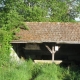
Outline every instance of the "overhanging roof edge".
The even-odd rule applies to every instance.
[[[67,44],[80,44],[80,41],[12,41],[9,43],[46,43],[44,42],[51,43],[55,43],[60,44],[58,43]]]

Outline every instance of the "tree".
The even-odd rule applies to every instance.
[[[20,6],[18,5],[23,4],[23,2],[21,2],[21,0],[16,1],[18,0],[2,0],[0,1],[1,5],[3,4],[3,6],[0,7],[0,58],[1,56],[0,61],[2,60],[6,60],[4,59],[7,58],[10,52],[10,45],[11,47],[10,41],[13,39],[14,35],[13,34],[15,31],[16,30],[20,27],[19,26],[23,24],[24,19],[22,15],[21,16],[17,10],[17,8],[20,8],[16,6]]]
[[[79,4],[80,2],[76,0],[64,0],[66,1],[62,0],[43,0],[45,1],[41,0],[24,0],[25,5],[24,9],[22,13],[19,14],[22,14],[24,17],[26,22],[27,21],[39,21],[37,22],[41,21],[45,21],[58,22],[70,22],[71,20],[71,22],[75,20],[75,18],[80,11],[79,8],[80,8]],[[72,8],[73,9],[70,9],[70,5]]]
[[[51,11],[51,16],[50,14],[51,21],[57,22],[55,21],[61,22],[65,22],[72,21],[68,18],[70,17],[68,14],[68,8],[67,4],[63,1],[59,0],[47,0],[49,1],[48,6],[50,7]]]
[[[13,2],[15,1],[14,0],[4,0],[5,1],[2,0],[4,4],[4,6],[1,11],[0,14],[1,19],[0,20],[0,24],[1,22],[0,27],[1,27],[7,30],[12,29],[16,27],[23,21],[23,17],[20,15],[19,14],[17,11],[17,6],[21,3],[19,2],[16,0],[15,0],[16,1],[18,2]],[[18,0],[20,1],[22,0]],[[15,6],[14,7],[14,5],[15,5]]]
[[[1,0],[2,2],[5,6],[3,9],[4,9],[4,11],[8,12],[10,10],[16,10],[18,14],[23,16],[24,17],[24,21],[37,21],[39,22],[42,21],[40,22],[44,21],[48,21],[55,22],[53,21],[58,22],[56,21],[61,22],[67,22],[74,21],[76,16],[80,13],[80,1],[78,0],[17,0],[19,1],[15,0]]]
[[[24,2],[25,6],[23,11],[22,9],[22,13],[19,13],[24,16],[26,22],[27,21],[31,21],[29,22],[34,21],[39,21],[37,22],[43,21],[41,22],[46,21],[46,16],[48,11],[46,7],[47,6],[42,5],[46,2],[42,3],[44,2],[41,0],[26,0],[28,1],[25,0]],[[44,1],[45,1],[46,0],[44,0]],[[19,12],[20,12],[20,11],[19,10]]]
[[[80,14],[80,0],[65,0],[65,1],[68,6],[68,15],[69,15],[71,19],[75,20],[75,17],[78,17],[78,14]]]

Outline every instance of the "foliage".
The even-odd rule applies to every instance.
[[[0,73],[1,77],[0,75],[0,80],[5,80],[3,79],[10,80],[16,80],[14,79],[21,80],[80,80],[80,70],[79,72],[80,67],[76,65],[72,65],[68,67],[60,67],[59,65],[53,64],[46,64],[48,63],[42,64],[40,63],[36,64],[34,63],[30,60],[26,62],[24,62],[20,64],[16,63],[18,64],[14,63],[14,64],[7,62],[9,63],[2,66],[0,66]]]
[[[80,2],[76,0],[64,0],[66,1],[62,0],[43,0],[45,1],[41,0],[26,0],[28,1],[25,0],[24,4],[25,2],[25,7],[23,9],[25,10],[21,10],[24,12],[20,13],[21,14],[25,17],[25,21],[32,21],[30,22],[35,21],[42,22],[46,21],[55,22],[70,22],[75,21],[75,17],[80,13],[80,4],[79,6]]]
[[[78,0],[64,0],[66,1],[62,0],[43,0],[45,1],[41,0],[17,0],[19,1],[15,0],[1,0],[5,6],[0,10],[2,10],[6,13],[10,12],[11,9],[12,11],[18,13],[16,14],[22,15],[22,16],[24,19],[24,21],[28,21],[33,22],[31,21],[36,21],[40,22],[49,21],[54,22],[52,21],[59,22],[68,22],[72,21],[71,22],[75,20],[75,18],[80,12],[80,1]]]
[[[35,6],[31,8],[29,6],[26,10],[26,12],[24,16],[25,17],[25,21],[31,21],[29,22],[34,21],[32,22],[36,21],[40,22],[41,20],[42,22],[47,20],[46,19],[45,17],[47,16],[44,16],[48,13],[45,11],[40,7],[37,7],[35,4]]]
[[[6,63],[9,58],[10,48],[11,44],[10,46],[10,42],[12,38],[12,37],[10,33],[11,32],[3,31],[5,30],[0,30],[0,65],[4,65],[5,63],[5,61]]]
[[[20,30],[18,28],[21,26],[23,26],[25,30],[26,29],[28,28],[24,26],[26,25],[23,25],[23,22],[24,18],[20,15],[19,14],[17,11],[17,6],[21,4],[22,2],[23,4],[22,0],[16,1],[18,0],[13,1],[15,0],[1,0],[0,2],[3,6],[4,7],[0,7],[0,63],[1,65],[5,64],[5,60],[6,62],[9,57],[11,44],[10,46],[10,43],[11,41],[14,37],[14,33],[16,33],[16,31]]]
[[[18,15],[18,13],[14,10],[10,10],[10,12],[6,14],[7,13],[2,13],[4,14],[0,16],[3,16],[1,21],[0,22],[1,23],[3,23],[1,25],[2,29],[7,30],[11,30],[17,28],[15,27],[19,27],[17,26],[22,22],[20,22],[22,19],[20,15]]]
[[[51,17],[51,21],[54,21],[57,22],[55,21],[62,22],[64,21],[65,22],[73,21],[69,19],[71,19],[69,15],[68,14],[68,7],[66,3],[61,1],[55,0],[53,1],[55,2],[51,1],[49,4],[49,5],[52,3],[51,7],[50,5],[51,9],[52,12]],[[56,16],[57,16],[57,17],[56,18]]]

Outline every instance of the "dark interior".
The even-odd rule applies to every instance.
[[[33,60],[52,60],[52,55],[49,51],[45,46],[46,45],[48,45],[51,49],[53,44],[54,46],[55,44],[55,43],[25,43],[27,44],[23,43],[16,43],[12,44],[12,45],[14,49],[17,53],[17,54],[20,58],[23,57],[25,58],[23,59],[27,59],[31,58]],[[56,44],[56,45],[60,46],[59,50],[55,53],[55,60],[59,60],[68,61],[80,62],[80,45],[78,44]]]

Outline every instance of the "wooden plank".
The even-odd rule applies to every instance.
[[[34,63],[52,63],[52,60],[34,60]],[[62,60],[54,60],[55,65],[56,64],[58,64],[62,63]]]

